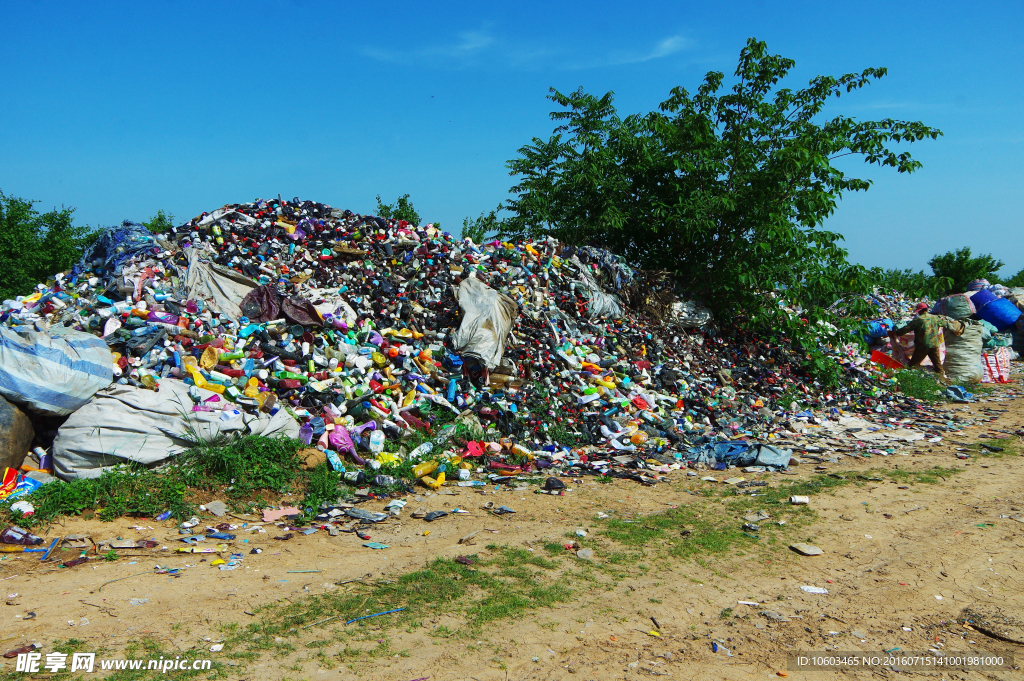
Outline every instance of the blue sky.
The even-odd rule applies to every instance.
[[[6,2],[3,7],[4,39],[0,43],[0,191],[41,201],[40,207],[75,206],[77,222],[103,225],[146,218],[162,207],[182,220],[219,205],[278,195],[314,199],[359,212],[372,212],[378,192],[386,201],[408,192],[421,215],[457,233],[463,217],[492,208],[506,198],[511,181],[504,164],[531,137],[550,135],[548,88],[615,93],[620,113],[650,111],[678,84],[694,90],[709,69],[731,73],[748,36],[766,40],[771,51],[797,60],[791,83],[798,87],[814,76],[886,66],[890,76],[841,101],[834,111],[865,119],[888,117],[924,121],[946,135],[910,148],[925,168],[909,176],[862,165],[848,166],[876,182],[871,191],[846,198],[826,226],[845,234],[852,259],[870,266],[925,268],[930,255],[965,245],[1005,260],[1004,276],[1024,267],[1024,3],[1000,3],[692,3],[366,3],[304,1],[186,2],[154,0],[142,3]]]

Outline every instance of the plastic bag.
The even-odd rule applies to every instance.
[[[57,326],[45,331],[41,325],[34,327],[0,328],[0,393],[10,401],[26,405],[31,409],[48,414],[67,415],[86,404],[95,393],[110,384],[113,379],[113,359],[107,344],[101,339],[92,335]]]
[[[972,383],[980,382],[985,374],[981,359],[984,329],[981,323],[974,320],[964,320],[965,328],[963,335],[945,334],[946,355],[944,363],[946,375],[951,382],[958,383]]]

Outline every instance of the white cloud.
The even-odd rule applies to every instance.
[[[673,35],[658,41],[648,49],[641,51],[587,52],[571,47],[556,49],[526,45],[522,41],[506,42],[485,29],[460,32],[452,42],[432,45],[406,50],[383,49],[372,47],[363,49],[362,54],[379,61],[398,64],[421,63],[427,62],[437,66],[468,66],[485,59],[514,68],[540,68],[547,64],[554,67],[573,70],[644,63],[670,56],[688,48],[691,42],[680,35]],[[582,59],[578,59],[581,53],[587,55]]]
[[[688,41],[681,36],[676,35],[664,39],[657,43],[653,49],[643,54],[630,56],[626,55],[609,61],[614,64],[628,64],[641,63],[669,56],[678,52],[684,49],[688,46]]]
[[[447,44],[441,44],[410,50],[385,50],[377,48],[366,48],[361,51],[364,55],[380,61],[391,63],[407,63],[429,59],[437,61],[457,61],[475,57],[495,44],[495,39],[488,32],[481,30],[461,32],[457,37],[457,41]]]
[[[591,54],[588,59],[580,61],[571,61],[563,64],[563,68],[578,70],[582,69],[637,64],[643,63],[670,56],[679,52],[690,46],[690,42],[681,35],[674,35],[658,41],[651,49],[640,52],[630,52],[616,51],[604,55],[598,54]]]

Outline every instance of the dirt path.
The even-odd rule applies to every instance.
[[[432,557],[495,553],[489,544],[526,548],[540,556],[546,544],[568,542],[582,528],[599,557],[592,563],[565,556],[556,578],[573,590],[573,599],[494,622],[468,636],[465,614],[450,608],[411,627],[393,628],[385,619],[348,630],[337,621],[302,631],[293,643],[251,661],[213,652],[207,656],[226,664],[229,678],[477,679],[634,679],[662,676],[672,679],[762,679],[786,669],[787,654],[797,651],[991,651],[1016,654],[1024,667],[1024,646],[997,640],[957,622],[965,608],[1024,621],[1024,461],[1020,439],[1003,434],[1024,424],[1024,399],[1006,399],[946,407],[955,415],[981,417],[983,408],[995,420],[965,429],[939,443],[905,447],[898,454],[862,459],[845,458],[822,467],[850,483],[811,497],[815,518],[774,543],[765,540],[706,557],[676,559],[652,544],[624,553],[602,534],[598,513],[639,521],[673,507],[725,513],[727,498],[704,490],[724,487],[676,472],[671,483],[645,488],[628,481],[573,483],[565,496],[536,495],[532,491],[458,492],[411,500],[400,521],[373,529],[372,539],[391,547],[374,551],[350,534],[330,538],[325,532],[275,542],[281,531],[271,525],[264,534],[241,531],[232,549],[245,555],[239,569],[224,572],[209,564],[216,556],[181,555],[165,551],[123,551],[115,563],[96,559],[67,570],[31,557],[6,557],[0,564],[0,584],[6,599],[0,645],[5,650],[36,641],[48,652],[56,640],[78,639],[82,650],[103,649],[111,657],[147,637],[172,654],[207,647],[231,635],[224,625],[246,626],[260,618],[259,605],[298,602],[312,594],[346,592],[362,577],[380,581],[420,568]],[[74,519],[50,529],[49,535],[90,534],[95,538],[172,538],[177,532],[170,523],[129,520],[107,523]],[[1004,453],[959,460],[954,443],[978,442],[985,435],[1000,438]],[[1024,672],[1007,668],[987,672],[929,671],[934,678],[1022,679]],[[819,679],[876,677],[892,671],[858,669],[843,673],[788,671],[789,676]],[[430,524],[407,517],[417,505],[432,510],[468,509]],[[771,486],[821,473],[814,464],[802,463],[794,476],[767,475]],[[517,514],[498,518],[480,509],[487,500],[516,509]],[[821,556],[800,556],[786,546],[801,540],[823,549]],[[960,470],[925,483],[918,473],[936,467]],[[155,574],[156,566],[183,568],[179,577]],[[458,539],[476,530],[474,545],[458,545]],[[800,586],[824,587],[828,595],[805,593]]]

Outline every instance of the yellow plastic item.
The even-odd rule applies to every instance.
[[[533,452],[520,444],[516,444],[511,447],[511,451],[516,455],[525,457],[529,456]]]
[[[377,461],[383,464],[391,464],[400,462],[400,460],[395,454],[387,452],[383,452],[377,456]]]
[[[416,393],[414,389],[410,389],[403,399],[402,407],[408,407],[413,403],[415,399]]]
[[[425,486],[433,490],[437,490],[444,484],[445,478],[445,472],[440,472],[435,479],[428,476],[421,477],[420,480]]]
[[[429,475],[435,470],[436,470],[439,464],[436,460],[431,460],[422,462],[413,467],[413,476],[417,478],[422,478],[425,476]]]
[[[226,561],[222,559],[216,559],[210,562],[211,566],[215,566],[219,565],[226,564]]]
[[[630,438],[630,442],[634,445],[641,445],[647,442],[648,438],[648,434],[643,431],[636,431]]]
[[[609,389],[613,389],[617,386],[615,384],[612,380],[596,377],[592,380],[596,383]]]
[[[217,365],[218,355],[217,349],[209,345],[204,351],[199,361],[201,367],[208,370]]]
[[[375,365],[379,368],[382,368],[389,363],[388,362],[386,356],[379,352],[374,352],[370,355]]]

